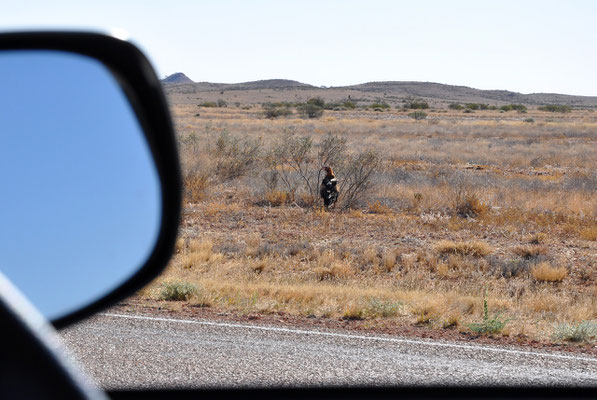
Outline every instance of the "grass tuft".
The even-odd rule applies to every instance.
[[[568,276],[568,271],[564,266],[558,267],[554,267],[548,262],[542,262],[535,265],[531,268],[531,273],[534,278],[538,281],[543,282],[559,282]]]
[[[534,259],[547,255],[548,251],[546,247],[534,245],[529,246],[527,245],[522,245],[514,248],[513,253],[524,259],[529,260]]]
[[[587,228],[583,229],[580,233],[580,237],[585,240],[592,241],[597,241],[597,227],[593,227],[591,228]]]
[[[486,243],[479,241],[456,242],[447,240],[443,240],[436,243],[434,248],[437,253],[441,255],[447,255],[451,254],[476,257],[483,257],[493,253],[493,248]]]

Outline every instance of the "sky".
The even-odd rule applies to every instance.
[[[182,71],[193,80],[230,83],[277,78],[291,79],[319,86],[339,86],[375,81],[424,81],[467,86],[482,89],[501,89],[527,93],[545,92],[597,96],[597,53],[594,49],[597,42],[597,1],[509,1],[361,1],[304,0],[300,1],[164,1],[144,0],[87,2],[83,1],[24,1],[4,3],[0,15],[0,30],[51,28],[106,30],[117,28],[127,31],[132,39],[150,58],[160,77]]]

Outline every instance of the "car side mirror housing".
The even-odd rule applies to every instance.
[[[145,56],[133,45],[117,38],[94,33],[54,32],[0,34],[0,75],[5,82],[0,93],[0,181],[3,186],[3,205],[0,209],[0,272],[9,280],[58,328],[82,319],[130,295],[148,283],[163,270],[172,254],[179,224],[181,204],[181,180],[174,132],[167,105],[159,80]]]

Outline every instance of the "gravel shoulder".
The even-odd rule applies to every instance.
[[[597,357],[597,344],[580,344],[564,342],[540,341],[525,336],[483,335],[456,329],[434,329],[426,326],[398,325],[390,321],[381,319],[375,320],[354,320],[339,318],[302,317],[286,313],[264,314],[256,313],[242,314],[218,311],[217,309],[195,306],[182,302],[159,301],[146,299],[130,298],[113,307],[109,312],[125,314],[135,314],[159,317],[189,319],[205,319],[222,322],[263,324],[282,327],[304,329],[321,329],[354,334],[380,334],[412,338],[427,339],[476,344],[506,346],[527,350],[553,351]]]
[[[597,358],[560,352],[523,351],[507,346],[466,345],[445,341],[410,339],[385,334],[351,333],[327,329],[292,328],[258,322],[237,323],[204,319],[124,313],[112,309],[109,314],[99,315],[61,332],[69,349],[89,373],[106,389],[128,388],[243,387],[327,386],[345,385],[352,386],[420,385],[597,386]]]

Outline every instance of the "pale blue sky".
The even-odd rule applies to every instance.
[[[597,96],[597,23],[597,1],[425,1],[294,1],[119,1],[105,0],[101,2],[63,1],[15,1],[3,5],[0,15],[0,29],[31,28],[122,28],[149,55],[160,76],[182,71],[195,81],[236,82],[273,78],[287,78],[317,85],[343,85],[379,80],[419,80],[461,85],[484,89],[507,89],[525,93],[548,92]]]

